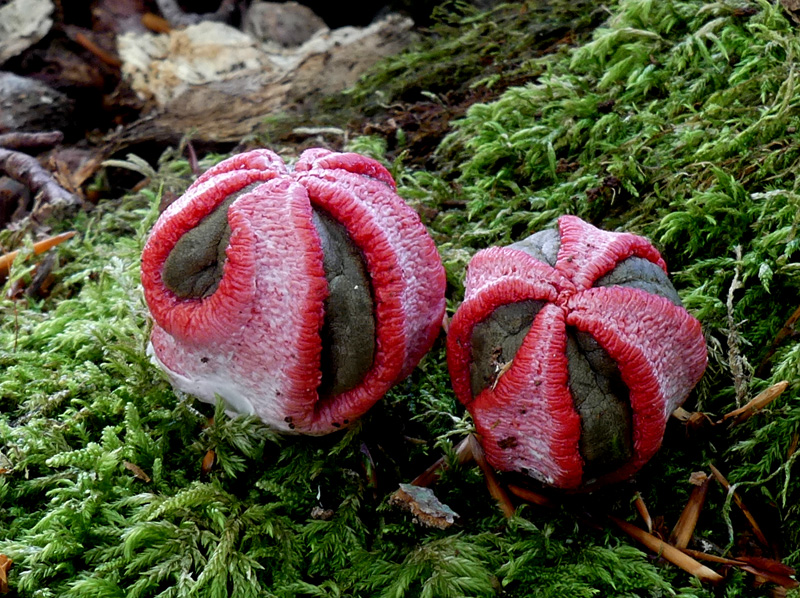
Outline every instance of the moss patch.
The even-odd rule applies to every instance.
[[[184,161],[163,164],[150,190],[119,202],[108,202],[74,224],[82,234],[61,249],[61,281],[47,300],[0,301],[0,468],[0,551],[14,560],[9,583],[18,596],[703,596],[717,595],[673,568],[661,565],[603,526],[608,512],[630,517],[631,486],[621,484],[587,498],[563,496],[564,509],[548,514],[526,507],[512,520],[501,519],[474,468],[454,463],[435,487],[439,498],[462,516],[459,527],[444,531],[423,530],[385,504],[398,482],[410,480],[472,427],[451,394],[441,345],[354,429],[322,439],[277,439],[253,419],[233,418],[174,393],[145,355],[148,326],[138,281],[139,251],[160,199],[156,189],[185,187],[191,181]],[[628,0],[608,4],[607,21],[586,41],[505,65],[495,61],[463,78],[484,89],[508,76],[520,84],[470,108],[419,170],[405,159],[402,130],[352,141],[351,149],[385,157],[389,148],[401,193],[420,211],[438,243],[449,275],[451,308],[460,299],[465,263],[478,248],[509,243],[552,224],[560,214],[575,213],[603,227],[646,234],[660,246],[685,306],[704,323],[710,347],[710,369],[690,402],[717,417],[773,382],[786,379],[791,385],[778,401],[743,425],[692,435],[673,421],[659,455],[637,476],[636,485],[652,511],[674,523],[691,488],[687,477],[712,461],[729,475],[791,565],[800,562],[800,489],[795,466],[800,418],[800,344],[792,337],[773,343],[800,293],[797,251],[800,95],[795,91],[800,34],[772,3]],[[738,551],[745,527],[717,487],[701,520],[700,536]],[[483,39],[515,38],[517,30],[485,30],[493,21],[466,14],[448,21],[446,32],[423,48],[425,56],[484,30]],[[742,573],[731,572],[722,593],[728,596],[763,596]],[[30,266],[18,259],[9,284],[30,277]],[[208,450],[214,450],[215,465],[203,469]],[[443,77],[443,57],[429,71]],[[584,512],[600,529],[577,521]]]

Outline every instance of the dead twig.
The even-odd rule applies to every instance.
[[[745,405],[726,414],[723,418],[716,422],[716,426],[734,418],[732,425],[737,425],[742,423],[775,400],[783,393],[788,386],[788,381],[781,381],[771,386],[760,393]]]
[[[723,577],[680,550],[664,542],[653,535],[623,520],[610,516],[610,519],[628,535],[668,561],[705,582],[716,583],[722,581]]]
[[[741,498],[731,486],[729,482],[719,470],[711,464],[709,466],[714,476],[731,496],[733,500],[742,512],[747,520],[754,534],[760,543],[765,547],[769,547],[770,544],[751,512],[745,505]]]
[[[0,171],[5,173],[10,177],[27,186],[35,196],[35,212],[37,206],[46,205],[59,209],[64,208],[75,208],[81,205],[81,200],[76,196],[57,184],[50,173],[42,167],[36,159],[30,156],[16,151],[0,148]]]
[[[63,133],[59,131],[51,131],[53,132],[29,133],[18,132],[12,133],[0,134],[0,148],[5,148],[9,150],[32,150],[52,148],[63,140]]]
[[[690,481],[695,484],[688,501],[669,537],[670,543],[680,549],[686,548],[694,532],[701,511],[705,503],[712,478],[701,472],[696,472]]]

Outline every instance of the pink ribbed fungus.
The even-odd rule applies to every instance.
[[[154,322],[151,343],[154,360],[167,372],[175,387],[212,403],[218,394],[236,411],[255,414],[272,427],[285,432],[323,434],[345,426],[359,417],[417,365],[437,337],[444,312],[445,276],[437,251],[416,213],[396,193],[393,178],[379,162],[359,155],[316,149],[305,151],[291,172],[271,150],[257,150],[234,156],[204,173],[160,216],[145,246],[142,259],[142,282]]]
[[[509,247],[484,249],[469,263],[465,300],[451,321],[448,337],[448,363],[455,392],[473,416],[488,461],[499,470],[524,472],[547,484],[566,489],[587,489],[629,477],[643,466],[660,447],[668,417],[683,402],[702,375],[708,358],[700,323],[684,309],[666,274],[666,267],[657,250],[643,237],[599,230],[574,216],[561,217],[557,230],[543,231]]]

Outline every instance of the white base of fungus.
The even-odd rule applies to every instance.
[[[236,415],[236,414],[255,415],[256,411],[251,401],[239,391],[238,387],[230,383],[230,378],[215,375],[204,378],[190,378],[177,373],[172,370],[157,357],[152,343],[148,343],[146,354],[150,357],[152,363],[164,371],[168,376],[171,383],[174,387],[203,401],[210,404],[216,404],[218,398],[223,399],[229,408],[229,414]]]

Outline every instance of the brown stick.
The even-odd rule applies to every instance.
[[[756,537],[765,547],[769,547],[770,545],[766,537],[750,511],[744,504],[741,498],[736,492],[732,490],[729,482],[719,470],[710,463],[709,466],[714,476],[732,496],[733,500],[743,513]]]
[[[713,583],[717,583],[723,580],[722,576],[676,548],[666,543],[649,533],[623,520],[610,516],[611,520],[627,534],[667,560],[687,572],[697,577],[702,581]]]
[[[686,548],[694,532],[701,511],[705,502],[712,478],[707,476],[703,473],[703,481],[698,485],[694,485],[688,501],[684,509],[670,535],[669,539],[670,543],[680,549]]]
[[[75,236],[76,231],[69,231],[40,241],[33,244],[33,253],[37,255],[46,251]],[[0,256],[0,276],[6,276],[12,263],[20,251],[16,250]]]
[[[56,206],[77,206],[81,204],[79,198],[66,190],[56,183],[49,172],[43,168],[35,158],[18,152],[0,148],[0,170],[12,178],[27,186],[36,197],[37,202],[44,202]]]
[[[779,397],[785,390],[788,386],[788,381],[781,381],[771,386],[760,393],[745,405],[726,414],[723,418],[716,422],[716,426],[734,417],[733,425],[737,425],[745,421]]]
[[[45,149],[53,147],[63,140],[63,133],[59,131],[54,131],[50,132],[30,133],[17,132],[13,133],[0,134],[0,147],[10,150]]]

